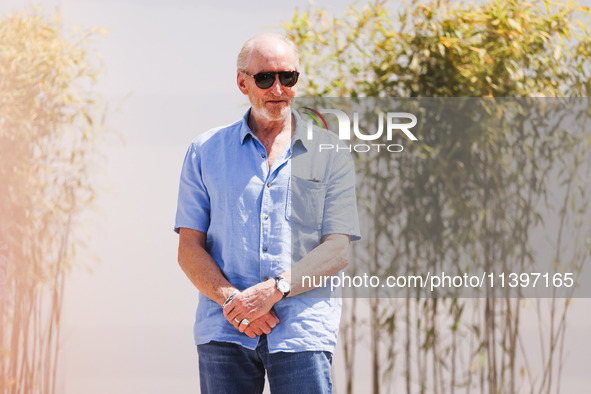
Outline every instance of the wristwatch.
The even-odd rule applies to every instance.
[[[278,276],[274,278],[276,282],[276,289],[283,294],[283,298],[287,297],[290,293],[291,289],[291,286],[289,282],[284,278],[280,276]]]

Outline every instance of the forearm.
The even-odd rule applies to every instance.
[[[186,275],[198,290],[204,295],[210,299],[221,305],[223,304],[230,294],[236,290],[228,281],[224,276],[217,264],[206,250],[205,245],[206,235],[199,231],[183,228],[180,229],[178,260],[180,266]]]
[[[350,236],[342,234],[329,234],[324,237],[320,245],[315,248],[297,263],[291,269],[280,275],[284,277],[291,283],[291,291],[290,296],[294,296],[306,292],[315,288],[312,286],[303,286],[303,277],[317,278],[321,279],[333,276],[348,265],[350,256]],[[307,280],[306,283],[324,283],[323,280]]]
[[[300,294],[311,289],[302,286],[302,276],[332,276],[345,267],[349,260],[349,236],[341,234],[329,234],[323,238],[320,245],[313,250],[295,265],[293,269],[286,271],[281,274],[292,286],[289,296]],[[282,300],[282,295],[276,287],[273,278],[259,283],[245,290],[238,295],[234,299],[224,310],[224,314],[230,322],[239,321],[245,318],[251,322],[268,313],[276,302]],[[240,331],[244,331],[247,326],[236,324]]]

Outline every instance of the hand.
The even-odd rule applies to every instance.
[[[251,338],[254,338],[263,334],[269,334],[274,327],[279,323],[279,320],[273,311],[271,311],[257,319],[249,324],[244,331],[244,333]]]
[[[259,318],[269,312],[275,303],[281,299],[282,295],[275,287],[275,280],[267,280],[249,288],[236,295],[230,303],[223,308],[223,312],[228,321],[233,325],[241,332],[245,332],[248,325],[242,324],[243,319],[247,319],[251,324]]]

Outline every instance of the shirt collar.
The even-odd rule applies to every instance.
[[[305,152],[314,150],[314,145],[312,141],[308,139],[307,134],[307,123],[303,120],[297,111],[292,110],[292,114],[294,115],[296,123],[296,128],[294,134],[292,138],[292,150],[301,149]]]
[[[292,115],[294,116],[296,125],[294,134],[291,141],[292,150],[297,149],[302,149],[306,151],[313,149],[312,141],[308,140],[306,122],[302,120],[298,112],[292,109]],[[248,125],[248,121],[251,110],[249,107],[242,119],[240,127],[240,140],[242,144],[249,138],[256,138]]]
[[[240,127],[240,140],[243,145],[244,143],[248,137],[254,138],[254,135],[248,125],[248,119],[250,114],[251,108],[249,108],[246,112],[242,119]]]

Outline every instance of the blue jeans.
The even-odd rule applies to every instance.
[[[198,347],[201,394],[259,394],[263,392],[266,369],[271,392],[285,394],[321,394],[332,393],[331,369],[332,353],[320,351],[311,351],[291,353],[281,352],[270,354],[268,350],[266,335],[261,335],[258,346],[255,350],[251,350],[237,344],[213,341]]]

